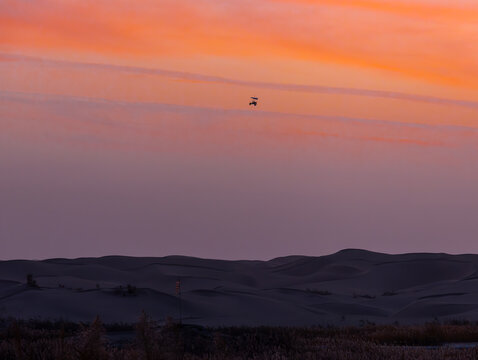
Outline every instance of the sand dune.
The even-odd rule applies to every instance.
[[[356,324],[363,321],[379,323],[419,323],[433,320],[460,319],[478,320],[478,255],[416,254],[390,255],[358,250],[344,250],[331,255],[319,257],[291,256],[265,261],[221,261],[179,256],[141,258],[113,256],[99,258],[55,259],[40,261],[17,260],[0,262],[0,317],[12,316],[21,318],[66,319],[76,321],[89,321],[98,315],[106,322],[134,322],[143,310],[158,320],[163,320],[168,316],[179,317],[179,300],[175,293],[175,282],[180,277],[182,288],[182,312],[185,322],[207,325],[297,325]],[[26,285],[26,275],[31,273],[39,287]]]

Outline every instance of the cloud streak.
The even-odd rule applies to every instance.
[[[381,98],[424,103],[478,109],[478,101],[474,101],[446,98],[416,94],[398,92],[367,89],[326,86],[263,82],[240,80],[225,77],[213,76],[201,74],[131,66],[127,66],[108,64],[65,61],[33,57],[16,54],[0,53],[0,61],[12,61],[25,62],[37,65],[81,69],[88,69],[148,75],[153,75],[165,77],[173,79],[207,83],[215,83],[227,85],[231,85],[284,91],[299,92],[322,94],[332,94],[356,96]]]
[[[201,143],[213,143],[227,141],[223,136],[230,137],[235,141],[254,134],[262,139],[290,140],[299,139],[305,141],[323,138],[380,143],[434,147],[446,147],[469,143],[475,143],[478,129],[461,126],[414,124],[372,119],[338,116],[308,115],[262,111],[253,111],[142,102],[133,102],[60,95],[23,93],[0,91],[0,105],[10,108],[15,123],[40,121],[39,126],[50,129],[50,137],[77,143],[79,139],[95,139],[95,143],[105,142],[105,144],[130,148],[142,147],[157,151],[158,143],[164,144],[175,141],[181,145],[186,138],[189,147],[195,140]],[[26,114],[21,115],[17,108],[26,110]],[[21,125],[19,131],[30,127]],[[243,134],[236,139],[233,134]],[[274,122],[274,127],[266,125]],[[175,119],[170,123],[167,119]],[[158,137],[164,140],[158,142]],[[117,114],[112,118],[111,113]]]
[[[416,17],[424,19],[436,18],[443,19],[455,19],[461,21],[476,21],[478,18],[478,6],[475,2],[461,3],[458,1],[451,3],[428,2],[417,0],[412,1],[408,0],[403,1],[397,0],[343,0],[339,1],[333,0],[268,0],[274,3],[285,3],[304,4],[316,6],[327,6],[350,7],[372,11],[383,12],[410,17]]]
[[[224,57],[239,59],[248,58],[257,60],[274,58],[290,61],[306,61],[386,71],[412,79],[420,79],[436,84],[462,86],[468,89],[477,89],[477,45],[476,19],[468,15],[478,16],[477,6],[470,2],[460,1],[441,6],[436,6],[437,1],[395,1],[361,0],[331,1],[266,1],[259,4],[250,0],[230,0],[224,3],[214,0],[155,1],[147,0],[136,2],[36,0],[28,2],[28,6],[17,0],[0,0],[0,47],[20,52],[32,51],[52,51],[57,54],[75,54],[76,59],[93,53],[108,57],[147,59],[174,56],[184,57],[199,56]],[[438,21],[429,14],[440,15]]]
[[[395,121],[367,118],[341,116],[321,115],[314,115],[268,111],[259,110],[252,112],[248,110],[215,108],[209,107],[171,104],[154,102],[139,102],[112,100],[100,98],[95,98],[76,96],[5,91],[0,91],[0,100],[7,101],[18,102],[28,104],[40,102],[52,104],[64,105],[69,103],[73,104],[87,104],[108,107],[126,107],[132,109],[151,111],[161,111],[188,114],[213,114],[223,116],[223,120],[227,121],[228,115],[246,115],[249,117],[297,118],[313,120],[325,120],[350,123],[373,125],[381,125],[421,129],[438,129],[461,131],[472,131],[478,133],[478,129],[470,127],[457,125],[427,124],[407,123]],[[109,120],[107,124],[113,124],[113,121]]]

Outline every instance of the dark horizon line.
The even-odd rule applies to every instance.
[[[0,259],[0,262],[31,261],[38,262],[44,262],[58,260],[64,260],[68,261],[92,259],[123,258],[140,259],[155,259],[178,258],[182,258],[213,261],[236,262],[271,262],[275,260],[290,258],[319,258],[337,255],[347,253],[356,253],[392,256],[419,255],[433,255],[456,256],[478,256],[478,253],[458,253],[436,252],[403,252],[393,253],[376,251],[358,248],[345,248],[331,253],[320,255],[304,255],[296,254],[277,256],[266,260],[262,259],[231,259],[211,258],[198,256],[186,255],[172,254],[161,256],[149,256],[127,255],[121,255],[117,254],[96,256],[64,257],[57,257],[34,259],[17,258],[9,259]]]

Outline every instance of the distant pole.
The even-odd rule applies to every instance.
[[[176,295],[178,296],[179,300],[179,314],[180,326],[182,323],[182,304],[181,291],[181,287],[180,280],[179,278],[176,282]]]

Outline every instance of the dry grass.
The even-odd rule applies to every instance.
[[[143,313],[136,325],[118,324],[104,326],[98,318],[89,325],[57,322],[17,321],[12,319],[0,321],[0,360],[20,359],[57,360],[105,360],[206,359],[277,359],[424,359],[478,359],[478,348],[456,349],[446,347],[428,348],[424,346],[437,345],[452,342],[478,342],[478,324],[458,323],[443,324],[433,323],[420,326],[377,326],[330,328],[244,327],[211,328],[189,325],[180,325],[170,320],[162,327]],[[125,331],[132,336],[125,343],[112,340],[111,335]]]

